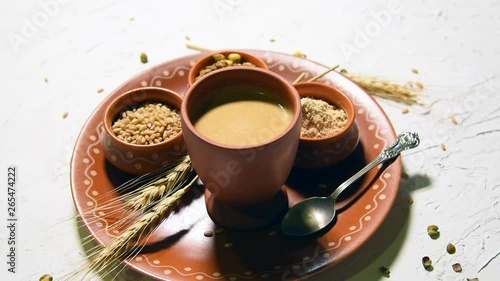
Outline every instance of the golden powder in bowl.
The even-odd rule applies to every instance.
[[[164,104],[156,102],[152,103],[151,102],[138,105],[119,114],[119,118],[112,124],[113,133],[121,140],[131,144],[146,145],[157,144],[172,138],[181,132],[180,114],[178,109],[170,107]]]
[[[302,110],[302,116],[301,137],[312,138],[321,138],[330,136],[342,130],[347,125],[348,117],[344,109],[320,99],[305,97],[301,98]]]

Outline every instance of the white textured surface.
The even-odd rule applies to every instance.
[[[402,193],[412,195],[414,203],[407,209],[403,198],[397,202],[393,212],[382,229],[397,238],[385,249],[369,244],[347,261],[343,273],[328,271],[316,275],[310,280],[385,280],[376,269],[382,265],[390,266],[392,280],[464,280],[468,277],[477,277],[481,280],[498,280],[500,263],[499,163],[500,153],[500,66],[500,2],[492,1],[402,1],[379,30],[372,29],[373,36],[356,46],[355,36],[358,29],[373,28],[374,14],[387,9],[390,1],[296,1],[233,0],[185,1],[68,1],[31,1],[1,2],[0,13],[2,100],[0,114],[0,138],[1,184],[5,186],[7,165],[14,164],[19,168],[18,194],[19,226],[18,274],[8,275],[5,264],[0,269],[2,280],[37,280],[43,273],[55,273],[66,269],[84,258],[74,221],[57,224],[75,213],[69,187],[69,161],[75,140],[86,119],[107,93],[132,76],[156,64],[194,52],[183,47],[188,34],[193,43],[212,48],[246,48],[274,50],[289,53],[300,49],[311,59],[329,65],[338,63],[354,72],[379,75],[401,82],[420,79],[427,88],[424,104],[431,105],[430,111],[414,106],[406,116],[401,113],[404,106],[379,99],[398,131],[417,130],[423,141],[417,151],[404,154],[404,166],[411,178],[402,182]],[[441,238],[430,240],[425,229],[430,224],[440,225]],[[429,255],[434,262],[434,271],[428,272],[421,267],[421,257]],[[56,3],[54,12],[43,21],[42,3]],[[458,246],[454,256],[444,253],[448,241]],[[0,227],[2,255],[6,252],[5,227]],[[0,196],[2,218],[6,211],[6,190]],[[454,273],[450,265],[459,261],[465,270],[461,273]],[[139,53],[145,51],[149,57],[149,64],[139,63]],[[341,50],[348,44],[358,48],[350,56]],[[32,30],[26,30],[27,21],[40,23]],[[15,44],[9,40],[14,36],[25,38]],[[417,75],[409,71],[414,67],[421,72]],[[447,144],[447,152],[440,149],[441,143]],[[458,126],[449,120],[456,115]],[[70,112],[66,119],[61,118],[64,111]],[[99,87],[106,90],[100,94],[96,92]]]

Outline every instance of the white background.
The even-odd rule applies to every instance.
[[[496,1],[391,1],[327,1],[242,0],[132,1],[105,0],[71,1],[1,1],[0,6],[0,75],[2,83],[0,108],[0,183],[6,187],[7,165],[18,166],[18,274],[7,274],[4,254],[6,250],[6,227],[0,227],[2,258],[0,274],[2,280],[36,280],[44,273],[56,273],[67,269],[84,258],[74,222],[58,223],[75,214],[69,186],[69,163],[74,143],[87,117],[109,92],[132,76],[157,64],[195,52],[185,48],[186,36],[194,43],[213,49],[239,48],[272,50],[289,53],[300,50],[311,59],[328,65],[339,64],[353,72],[379,76],[403,83],[410,80],[422,81],[426,89],[422,102],[431,110],[414,105],[405,116],[401,111],[407,106],[377,99],[391,119],[397,131],[418,130],[423,141],[417,152],[406,154],[402,160],[410,179],[402,181],[401,191],[412,196],[414,203],[401,214],[396,210],[382,230],[397,238],[384,249],[363,247],[342,276],[351,280],[385,280],[376,269],[382,265],[390,267],[391,280],[463,280],[473,277],[483,280],[498,280],[500,263],[499,165],[500,101],[498,90],[500,86],[500,3]],[[430,224],[440,225],[441,237],[437,240],[428,239],[425,228]],[[421,258],[426,255],[433,257],[435,271],[427,272],[421,267]],[[453,256],[445,254],[444,247],[449,242],[457,244],[457,253]],[[326,271],[315,276],[310,280],[332,280],[334,272]],[[6,190],[0,196],[2,218],[6,216]],[[388,5],[396,7],[384,21],[377,23],[377,15],[389,13]],[[465,270],[461,273],[454,273],[450,265],[459,261]],[[140,52],[148,53],[149,64],[139,63]],[[458,126],[449,121],[453,115],[459,121]],[[441,143],[447,144],[447,152],[440,149]],[[359,33],[370,33],[361,41]],[[420,70],[418,75],[411,72],[412,67]],[[70,113],[66,119],[61,118],[64,111]]]

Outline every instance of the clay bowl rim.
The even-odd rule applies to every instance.
[[[341,108],[346,112],[348,117],[348,121],[343,129],[331,135],[326,136],[317,138],[307,137],[300,137],[300,141],[303,142],[312,143],[310,144],[326,141],[330,141],[338,139],[347,134],[350,128],[355,125],[355,114],[354,105],[346,95],[336,88],[332,86],[319,82],[313,81],[315,82],[300,82],[294,85],[297,90],[299,94],[300,98],[309,97],[322,100]],[[302,87],[309,87],[324,88],[321,89],[329,92],[326,97],[320,94],[316,91],[304,94],[298,89]],[[338,98],[346,100],[345,104],[338,103]]]
[[[255,64],[255,67],[264,69],[268,70],[269,69],[267,65],[264,60],[257,56],[245,51],[234,49],[224,49],[218,50],[211,51],[206,55],[197,60],[194,64],[190,69],[188,73],[188,83],[191,87],[196,81],[197,73],[194,71],[198,72],[202,69],[200,66],[204,67],[208,64],[202,62],[208,61],[214,54],[223,54],[226,56],[232,53],[237,53],[241,55],[242,59],[246,57],[250,57],[259,64]],[[220,69],[217,69],[209,73],[211,74]],[[237,66],[230,66],[233,67],[239,67]],[[251,66],[246,66],[249,67]]]
[[[269,145],[278,141],[285,135],[292,131],[296,123],[300,121],[302,115],[301,112],[301,108],[300,97],[294,85],[280,75],[267,69],[257,68],[259,67],[235,66],[234,67],[217,69],[208,75],[202,77],[195,82],[185,93],[181,108],[181,119],[191,132],[203,141],[212,145],[218,147],[230,150],[251,150],[268,145]],[[217,76],[230,71],[237,71],[260,72],[263,74],[268,75],[280,81],[292,94],[292,103],[290,104],[293,114],[293,119],[284,131],[270,140],[256,145],[243,146],[231,145],[218,142],[210,139],[195,129],[194,125],[187,111],[187,105],[191,97],[191,92],[200,84],[209,79],[217,79]]]
[[[180,106],[174,105],[164,100],[152,99],[148,98],[146,94],[143,99],[132,102],[125,102],[126,106],[118,110],[115,116],[110,116],[112,111],[128,96],[135,95],[142,91],[159,91],[179,99],[182,106],[183,99],[181,95],[174,91],[169,89],[151,86],[146,86],[132,89],[114,98],[104,111],[103,120],[105,131],[112,139],[124,147],[137,151],[138,150],[143,151],[161,148],[183,137],[183,133],[182,130],[174,137],[165,141],[155,144],[142,145],[129,143],[121,140],[115,135],[111,128],[113,122],[116,118],[118,114],[131,106],[135,104],[139,104],[150,101],[152,102],[156,101],[165,103],[172,108],[173,107],[180,111],[181,111]]]

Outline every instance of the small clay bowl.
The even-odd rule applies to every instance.
[[[294,85],[301,98],[308,97],[323,100],[342,109],[347,113],[348,119],[347,123],[343,129],[332,135],[326,137],[314,138],[300,137],[298,152],[295,161],[294,166],[299,168],[308,169],[322,168],[334,165],[347,158],[355,149],[359,141],[359,132],[355,120],[355,113],[353,104],[348,97],[335,88],[326,84],[317,82],[305,82]]]
[[[203,70],[206,66],[211,65],[215,62],[213,56],[215,54],[223,54],[227,59],[229,54],[234,53],[240,54],[241,58],[242,58],[242,62],[249,62],[255,65],[256,67],[264,69],[268,69],[267,64],[263,60],[256,56],[249,53],[236,50],[223,50],[219,51],[215,51],[203,57],[195,63],[189,72],[188,76],[188,80],[189,86],[193,85],[196,80],[196,78],[201,70]],[[208,73],[209,74],[212,72]]]
[[[104,125],[104,132],[101,141],[106,159],[113,165],[120,169],[130,174],[139,175],[148,173],[156,170],[177,160],[186,154],[182,131],[170,139],[156,144],[147,145],[132,144],[119,139],[112,131],[112,123],[116,120],[120,113],[142,103],[149,102],[159,102],[173,108],[179,109],[179,115],[182,102],[182,97],[173,91],[167,89],[155,87],[144,87],[129,91],[119,96],[106,108],[103,119]]]

